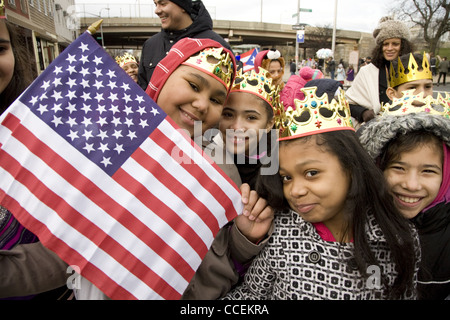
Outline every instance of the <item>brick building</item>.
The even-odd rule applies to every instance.
[[[76,35],[74,31],[70,30],[66,22],[67,10],[74,5],[74,0],[5,0],[7,20],[19,26],[19,30],[23,35],[26,43],[35,59],[36,69],[38,74],[42,72],[59,54],[66,47],[75,39]]]

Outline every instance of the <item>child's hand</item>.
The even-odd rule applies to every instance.
[[[256,243],[267,235],[274,217],[274,210],[268,205],[266,200],[259,197],[255,190],[250,190],[250,186],[244,183],[241,187],[242,201],[244,205],[244,209],[243,214],[238,216],[235,220],[236,225],[242,234],[249,240]]]

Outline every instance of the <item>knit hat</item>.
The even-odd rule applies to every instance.
[[[146,91],[147,94],[156,102],[160,92],[160,91],[169,77],[175,70],[192,56],[208,48],[218,48],[222,49],[222,55],[227,55],[226,59],[230,60],[233,70],[231,70],[232,78],[228,80],[231,82],[227,88],[227,92],[229,92],[232,84],[236,75],[236,65],[234,56],[231,51],[225,48],[219,43],[213,40],[207,39],[201,39],[183,38],[176,43],[171,49],[165,58],[161,60],[155,68]],[[201,70],[216,78],[223,83],[223,81],[213,74],[205,70]]]
[[[192,10],[192,0],[169,0],[174,3],[183,9],[189,14],[191,14]]]
[[[305,82],[305,83],[312,80],[320,79],[324,78],[324,76],[322,72],[318,69],[314,69],[310,67],[306,66],[302,68],[301,68],[299,72],[299,76],[306,81]]]
[[[308,87],[317,87],[316,95],[321,96],[326,93],[328,97],[329,102],[331,102],[334,97],[339,93],[339,89],[342,89],[343,86],[340,82],[333,79],[325,78],[320,79],[311,80],[305,84],[305,88]]]
[[[402,22],[397,20],[394,20],[390,17],[384,17],[380,19],[378,27],[373,31],[373,37],[375,38],[376,44],[380,44],[387,39],[396,38],[404,39],[410,41],[411,35],[409,28]]]

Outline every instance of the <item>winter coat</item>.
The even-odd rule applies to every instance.
[[[182,30],[174,31],[163,29],[158,33],[147,40],[145,42],[142,48],[142,53],[140,61],[138,76],[138,83],[144,91],[146,89],[154,70],[157,65],[168,53],[174,44],[181,39],[186,37],[199,39],[203,38],[215,40],[231,51],[231,49],[228,43],[219,35],[212,30],[213,26],[212,20],[204,5],[200,0],[194,6],[193,23],[187,28]]]
[[[252,299],[274,299],[287,300],[294,299],[307,300],[311,299],[320,300],[387,299],[382,288],[360,274],[353,259],[354,243],[329,242],[322,239],[314,225],[304,220],[293,210],[285,213],[276,213],[274,232],[267,245],[255,259],[245,275],[244,283],[226,295],[225,299],[241,300]],[[397,276],[394,264],[391,260],[390,250],[380,228],[373,217],[370,215],[366,226],[369,244],[391,286]],[[407,292],[403,299],[416,299],[416,292]],[[416,249],[418,245],[418,238],[416,237]],[[374,273],[368,269],[368,274]],[[416,254],[421,255],[418,249]]]
[[[43,293],[66,285],[66,280],[71,274],[67,272],[68,265],[53,252],[42,245],[41,241],[27,244],[20,244],[9,250],[0,250],[0,298],[5,298],[25,296]]]
[[[342,66],[340,64],[336,71],[336,80],[339,81],[344,81],[346,76],[346,72]]]
[[[38,295],[36,298],[45,296],[45,292],[65,286],[67,275],[67,266],[56,254],[42,246],[37,237],[28,230],[24,228],[6,208],[0,206],[0,298],[13,298],[19,300],[27,300],[35,297],[33,295]]]
[[[422,130],[430,132],[442,140],[445,144],[444,151],[443,180],[437,196],[433,203],[411,220],[418,229],[422,251],[422,260],[418,277],[419,299],[444,299],[450,295],[450,120],[438,115],[432,115],[425,113],[415,113],[399,116],[383,116],[375,118],[363,126],[359,134],[360,141],[371,157],[376,161],[385,146],[400,133],[405,134],[412,131]]]
[[[418,229],[422,250],[422,262],[419,270],[418,281],[418,285],[419,299],[428,300],[442,300],[446,298],[450,298],[450,202],[443,202],[428,210],[421,213],[412,220]]]
[[[361,116],[364,111],[369,109],[374,110],[376,115],[380,110],[381,102],[380,104],[379,83],[379,70],[374,64],[369,64],[360,69],[353,82],[351,87],[346,92],[346,98],[350,105],[352,117],[362,123],[362,118]]]
[[[439,72],[442,73],[448,73],[449,71],[449,61],[447,60],[442,60],[441,62],[440,60],[439,67]]]
[[[350,82],[354,81],[354,69],[349,69],[346,73],[347,77],[346,80]]]

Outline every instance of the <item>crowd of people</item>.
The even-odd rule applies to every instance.
[[[450,96],[433,98],[433,71],[426,55],[416,54],[408,28],[400,21],[383,17],[373,34],[376,45],[369,61],[356,74],[351,66],[346,69],[340,61],[330,78],[313,66],[306,66],[283,83],[285,60],[277,50],[264,50],[256,57],[254,70],[243,72],[228,44],[212,30],[212,19],[201,1],[179,0],[155,0],[155,12],[161,19],[162,31],[145,42],[140,60],[127,53],[115,59],[127,73],[167,114],[176,124],[194,136],[194,122],[201,121],[203,133],[215,127],[220,132],[209,140],[234,161],[217,165],[240,187],[244,209],[240,215],[221,229],[182,296],[187,300],[244,299],[425,299],[442,300],[450,298]],[[39,238],[21,225],[9,208],[0,207],[0,299],[110,299],[90,281],[83,278],[81,288],[73,291],[67,287],[67,264],[39,242]],[[0,41],[3,49],[0,55],[0,103],[4,113],[32,81],[28,55],[21,40],[15,36],[14,26],[4,16],[0,21]],[[278,162],[278,170],[270,175],[262,173],[272,160]]]

